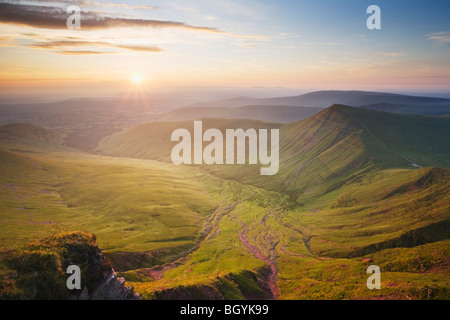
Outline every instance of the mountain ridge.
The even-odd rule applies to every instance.
[[[409,115],[401,115],[362,109],[336,104],[311,117],[297,122],[282,124],[273,124],[244,120],[229,120],[211,119],[204,123],[204,128],[212,127],[221,129],[234,128],[273,128],[280,128],[280,169],[277,175],[268,179],[258,176],[256,166],[202,166],[203,170],[223,178],[232,179],[270,189],[299,193],[328,193],[343,183],[342,177],[372,170],[387,168],[450,167],[449,159],[450,123],[448,118]],[[171,163],[170,154],[173,144],[170,140],[170,135],[176,128],[187,128],[192,131],[192,121],[167,123],[149,123],[123,131],[103,140],[97,150],[106,155],[152,159]]]
[[[414,96],[400,94],[365,91],[348,91],[331,90],[327,91],[316,91],[296,96],[284,97],[265,98],[261,99],[244,97],[240,97],[214,101],[191,105],[188,107],[220,107],[236,107],[248,105],[274,105],[297,106],[325,108],[334,104],[340,104],[358,107],[380,103],[405,104],[419,105],[430,104],[450,104],[450,99]]]

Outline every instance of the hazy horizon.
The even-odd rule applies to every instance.
[[[369,30],[366,25],[368,7],[373,1],[360,1],[356,4],[348,0],[337,2],[315,1],[276,1],[249,1],[244,4],[237,1],[137,1],[78,0],[70,1],[0,0],[0,56],[0,98],[4,101],[61,100],[80,97],[106,97],[136,94],[150,95],[168,88],[238,88],[237,93],[253,91],[244,88],[262,87],[270,89],[247,93],[258,97],[295,95],[318,90],[356,90],[403,93],[421,95],[433,93],[450,96],[450,23],[446,14],[450,11],[450,2],[436,1],[431,5],[424,1],[377,1],[382,13],[382,30]],[[81,12],[81,30],[69,30],[65,24],[69,15],[65,9],[72,4],[79,5]],[[236,94],[226,93],[223,98]]]
[[[143,95],[146,97],[140,96],[130,96],[125,92],[117,92],[113,94],[90,92],[81,92],[72,94],[60,93],[54,89],[54,94],[29,92],[25,94],[0,94],[0,105],[13,104],[46,103],[52,103],[70,100],[113,100],[122,99],[137,100],[146,99],[169,100],[192,101],[192,103],[213,101],[225,99],[244,97],[249,98],[273,98],[298,96],[314,92],[329,91],[351,91],[374,92],[412,96],[450,99],[450,92],[446,91],[427,91],[413,90],[409,91],[401,90],[348,90],[326,89],[310,89],[312,90],[273,87],[243,87],[239,88],[227,87],[173,87],[157,88]],[[173,97],[174,93],[178,96]]]

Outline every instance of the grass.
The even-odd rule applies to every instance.
[[[82,230],[96,234],[99,245],[136,290],[147,299],[207,298],[218,299],[269,298],[274,296],[283,299],[448,299],[448,221],[450,217],[449,170],[434,167],[414,168],[411,163],[448,167],[446,141],[433,141],[437,136],[446,137],[448,119],[399,115],[392,116],[340,106],[336,106],[306,120],[282,126],[281,166],[279,175],[270,178],[258,176],[258,168],[241,166],[185,167],[149,160],[90,155],[55,146],[43,148],[35,143],[6,144],[0,152],[0,244],[5,247],[23,245],[57,231]],[[159,141],[151,139],[153,130],[160,128],[170,131],[171,126],[153,124],[139,126],[105,139],[99,149],[112,154],[147,158],[164,149],[160,156],[168,155],[170,143],[158,136]],[[364,284],[368,276],[365,272],[369,262],[382,267],[382,291],[369,291]],[[266,126],[266,123],[241,121],[239,124]],[[427,132],[437,127],[433,134],[426,132],[422,140],[421,124]],[[217,127],[221,120],[211,120],[208,125]],[[42,264],[55,258],[44,256]],[[388,139],[392,135],[399,135],[399,139]],[[135,140],[129,145],[128,134]],[[0,272],[11,272],[3,266]]]
[[[35,299],[42,300],[69,299],[70,293],[66,286],[66,276],[65,271],[68,266],[73,264],[80,266],[81,272],[82,286],[87,288],[91,293],[98,284],[103,272],[111,268],[110,264],[101,256],[101,251],[97,245],[95,236],[81,232],[72,232],[53,235],[32,243],[18,247],[13,250],[0,250],[0,299],[17,299],[26,300]]]
[[[342,186],[350,180],[377,170],[397,168],[414,169],[413,164],[425,167],[435,167],[450,168],[450,129],[450,120],[444,117],[392,114],[339,105],[335,105],[314,116],[301,121],[281,125],[250,120],[204,119],[204,129],[217,128],[222,131],[228,128],[280,128],[280,171],[276,176],[264,177],[258,175],[260,165],[244,166],[203,166],[201,169],[223,179],[229,179],[275,191],[282,190],[294,199],[300,196],[320,197]],[[171,133],[177,128],[185,128],[192,131],[193,121],[180,121],[143,124],[123,131],[102,140],[98,149],[106,155],[150,159],[171,163],[170,154],[175,144],[170,142]]]
[[[363,257],[352,259],[346,259],[308,260],[285,257],[280,270],[280,277],[281,299],[326,299],[330,300],[339,299],[401,299],[405,300],[412,299],[448,299],[448,291],[450,287],[448,272],[449,240],[429,244],[410,249],[404,248],[388,249]],[[366,274],[366,268],[372,264],[380,266],[381,270],[381,290],[368,290],[366,286],[367,279],[370,275]]]
[[[98,234],[101,247],[108,251],[143,252],[157,249],[193,246],[200,234],[202,221],[215,209],[215,197],[221,182],[194,169],[184,168],[174,168],[167,165],[146,161],[112,159],[81,155],[77,153],[61,153],[50,156],[23,154],[2,151],[2,178],[0,196],[2,210],[0,232],[0,242],[4,244],[11,243],[25,243],[39,238],[54,229],[67,230],[84,230]]]

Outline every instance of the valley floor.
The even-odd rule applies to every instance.
[[[216,177],[196,168],[175,166],[155,161],[105,157],[68,150],[46,151],[4,148],[0,153],[0,243],[2,247],[16,246],[56,232],[78,230],[96,234],[99,244],[118,272],[144,299],[449,299],[450,279],[449,250],[450,175],[448,170],[427,168],[377,170],[323,196],[300,195],[295,199],[288,195]],[[369,265],[377,265],[381,268],[382,290],[369,290],[366,285],[367,277],[366,270]]]

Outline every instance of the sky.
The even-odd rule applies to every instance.
[[[224,87],[281,87],[305,90],[333,89],[352,90],[450,92],[450,0],[424,0],[245,0],[132,0],[0,0],[0,94],[62,93],[77,95],[81,91],[87,95],[101,92],[105,94],[138,84],[146,88],[211,86]],[[71,30],[65,25],[69,15],[65,8],[74,4],[81,8],[81,30]],[[370,15],[366,11],[370,5],[378,5],[381,10],[381,30],[368,30],[366,22]]]

